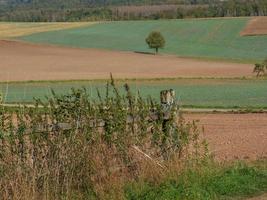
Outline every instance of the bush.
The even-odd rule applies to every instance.
[[[158,53],[158,49],[161,48],[163,48],[165,45],[165,40],[161,33],[156,31],[154,31],[149,34],[149,35],[146,39],[146,43],[148,44],[149,48],[151,48],[155,49],[156,53]]]
[[[195,123],[186,123],[181,116],[177,115],[178,108],[176,104],[172,105],[168,114],[170,120],[166,120],[166,114],[160,104],[152,99],[143,99],[139,96],[135,97],[131,94],[129,87],[125,85],[126,95],[120,95],[113,80],[106,85],[106,93],[104,97],[99,94],[98,101],[90,100],[86,89],[72,90],[70,94],[59,96],[53,92],[53,97],[44,102],[36,100],[34,108],[20,109],[10,113],[2,106],[0,118],[0,195],[2,199],[83,199],[87,198],[108,199],[123,199],[125,183],[134,180],[143,179],[155,182],[173,165],[174,161],[176,166],[189,161],[197,164],[208,155],[205,146],[198,139],[199,132]]]
[[[258,77],[265,74],[265,70],[267,70],[267,59],[266,59],[261,63],[256,63],[254,68],[253,73],[256,73],[257,78]]]
[[[256,75],[257,77],[263,75],[264,75],[265,71],[265,68],[263,64],[260,64],[259,63],[255,64],[255,66],[253,72],[257,74]]]

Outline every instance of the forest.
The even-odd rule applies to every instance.
[[[12,21],[35,22],[53,22],[57,21],[62,22],[67,21],[95,21],[104,20],[108,21],[123,20],[134,20],[157,19],[171,19],[194,18],[217,17],[258,16],[267,16],[267,1],[263,0],[230,0],[226,1],[212,0],[158,0],[154,1],[148,0],[103,0],[99,1],[93,0],[57,0],[53,1],[49,0],[0,0],[0,21]]]

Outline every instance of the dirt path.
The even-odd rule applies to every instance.
[[[255,160],[258,158],[267,158],[267,113],[257,114],[258,113],[252,114],[210,114],[212,113],[204,114],[200,114],[195,113],[191,114],[185,114],[185,118],[188,120],[200,120],[199,123],[200,127],[204,126],[204,136],[208,141],[210,145],[210,149],[218,160],[224,160],[245,159]]]
[[[246,199],[249,200],[266,200],[267,198],[267,193],[264,194],[260,196],[257,196],[252,198]]]
[[[129,52],[119,52],[91,49],[86,49],[68,48],[45,45],[38,45],[12,41],[0,41],[0,81],[15,81],[38,80],[56,80],[91,79],[108,78],[111,71],[115,78],[151,78],[174,77],[233,77],[252,76],[253,64],[242,64],[213,61],[206,61],[193,59],[179,58],[175,56],[158,56],[141,54]]]

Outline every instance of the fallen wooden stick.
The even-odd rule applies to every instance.
[[[153,162],[157,165],[161,167],[162,169],[166,169],[166,167],[161,164],[157,161],[155,160],[150,156],[142,151],[136,146],[132,146],[133,149],[137,151],[137,152],[141,154],[145,157],[152,161]]]

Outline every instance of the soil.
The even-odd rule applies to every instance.
[[[266,200],[267,198],[267,193],[264,194],[260,196],[257,196],[252,198],[246,199],[249,200]]]
[[[208,113],[192,113],[190,114],[185,114],[186,120],[199,120],[199,126],[201,130],[204,126],[204,131],[203,135],[205,139],[207,139],[211,151],[214,155],[216,160],[224,161],[227,160],[234,160],[238,159],[243,160],[255,160],[260,159],[267,158],[267,113],[234,114],[216,113],[218,114]]]
[[[2,40],[0,43],[0,81],[15,81],[38,80],[67,80],[90,79],[104,79],[109,78],[110,71],[115,78],[155,78],[178,77],[235,77],[252,76],[253,64],[243,64],[218,61],[210,61],[186,58],[180,58],[176,56],[143,54],[130,52],[123,52],[92,49],[85,49],[62,47],[47,45],[41,45],[25,43],[23,42]]]
[[[244,29],[240,34],[242,36],[260,35],[267,35],[267,17],[256,17],[252,18]]]

